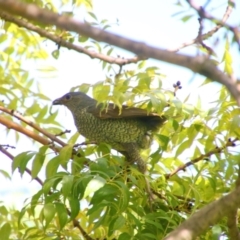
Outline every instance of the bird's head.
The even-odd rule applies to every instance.
[[[69,108],[68,109],[72,111],[76,108],[81,108],[88,107],[86,106],[93,104],[91,103],[95,103],[96,100],[93,99],[84,93],[82,92],[69,92],[61,97],[54,100],[52,104],[55,105],[64,105]]]

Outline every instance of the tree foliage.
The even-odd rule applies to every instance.
[[[194,17],[199,16],[199,30],[196,39],[179,47],[175,51],[191,45],[212,65],[214,71],[231,80],[233,83],[219,81],[224,84],[219,89],[219,98],[207,108],[203,107],[200,99],[194,105],[188,97],[182,102],[177,96],[182,87],[182,82],[175,80],[172,89],[164,88],[165,78],[158,66],[151,66],[145,56],[140,55],[124,58],[117,56],[118,51],[113,45],[101,43],[96,39],[60,28],[47,19],[35,21],[26,14],[14,14],[32,3],[42,9],[58,13],[59,6],[70,4],[76,9],[84,7],[87,17],[84,22],[101,30],[111,29],[111,24],[105,19],[98,19],[93,10],[91,1],[67,1],[24,0],[23,5],[13,8],[18,1],[0,1],[3,8],[0,12],[1,21],[0,50],[1,64],[0,62],[1,85],[0,120],[2,136],[6,133],[6,139],[1,138],[0,153],[12,162],[12,172],[0,171],[3,176],[11,179],[12,174],[17,171],[22,175],[28,174],[41,186],[20,211],[6,207],[4,201],[0,207],[0,235],[2,239],[161,239],[218,239],[222,235],[230,239],[239,239],[238,207],[240,203],[236,196],[239,190],[239,152],[240,122],[238,101],[232,87],[239,88],[234,78],[231,51],[239,42],[239,28],[227,24],[226,20],[234,9],[234,1],[226,2],[226,11],[222,21],[211,16],[207,6],[199,8],[193,1],[178,1],[182,24]],[[91,95],[100,102],[106,103],[111,102],[120,107],[125,104],[142,108],[167,116],[168,120],[155,136],[155,142],[151,149],[142,152],[148,167],[148,174],[144,175],[133,166],[126,163],[122,155],[111,150],[111,146],[103,143],[99,145],[86,141],[80,143],[79,133],[69,134],[59,119],[58,110],[51,108],[51,99],[41,91],[41,80],[36,79],[29,68],[34,62],[46,60],[52,55],[57,60],[65,47],[98,60],[107,78],[92,84],[85,82],[76,86],[68,86],[71,91],[82,91]],[[215,84],[211,74],[206,73],[199,65],[186,66],[207,77],[200,87],[215,88]],[[29,149],[14,156],[12,152],[13,145],[24,144],[27,138],[34,144]],[[219,40],[224,51],[222,58],[217,56],[215,46],[209,41],[207,45],[204,40],[213,36]],[[207,34],[202,31],[205,20],[216,24]],[[50,49],[44,44],[50,40],[56,43],[56,48]],[[63,15],[74,17],[75,11],[60,13]],[[9,3],[13,6],[11,10],[3,5]],[[224,34],[216,32],[219,28],[223,29]],[[170,56],[181,56],[169,51]],[[9,142],[13,135],[16,143]],[[188,3],[191,8],[183,11]],[[39,172],[44,172],[44,178],[40,177]],[[45,70],[50,72],[54,69],[50,67]],[[152,194],[148,192],[148,181]],[[181,233],[181,229],[186,229],[187,233]]]

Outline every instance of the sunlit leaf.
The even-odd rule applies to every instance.
[[[10,238],[11,228],[11,227],[9,223],[5,223],[5,225],[4,223],[0,229],[0,235],[2,239],[6,240],[10,239],[9,236]]]
[[[52,220],[55,214],[56,214],[56,210],[54,205],[53,203],[49,203],[45,205],[44,204],[43,212],[45,223],[45,228],[47,227]]]

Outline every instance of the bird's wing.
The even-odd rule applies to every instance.
[[[110,103],[106,108],[102,108],[102,106],[101,105],[95,106],[89,106],[87,109],[87,111],[96,117],[103,119],[114,118],[133,118],[153,116],[159,116],[158,114],[154,113],[150,113],[143,109],[142,109],[135,107],[130,107],[123,105],[121,109],[121,110],[116,106],[115,105]]]

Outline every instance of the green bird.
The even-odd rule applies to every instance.
[[[158,130],[166,120],[166,117],[153,113],[148,113],[146,110],[135,107],[130,107],[123,105],[121,109],[110,102],[105,109],[103,104],[98,104],[97,100],[94,99],[82,92],[70,92],[53,101],[53,105],[64,105],[70,110],[73,116],[76,127],[79,133],[91,141],[95,141],[97,143],[106,143],[125,156],[128,162],[137,164],[139,170],[143,173],[146,171],[146,165],[140,154],[140,150],[149,148],[153,139],[152,133]]]

